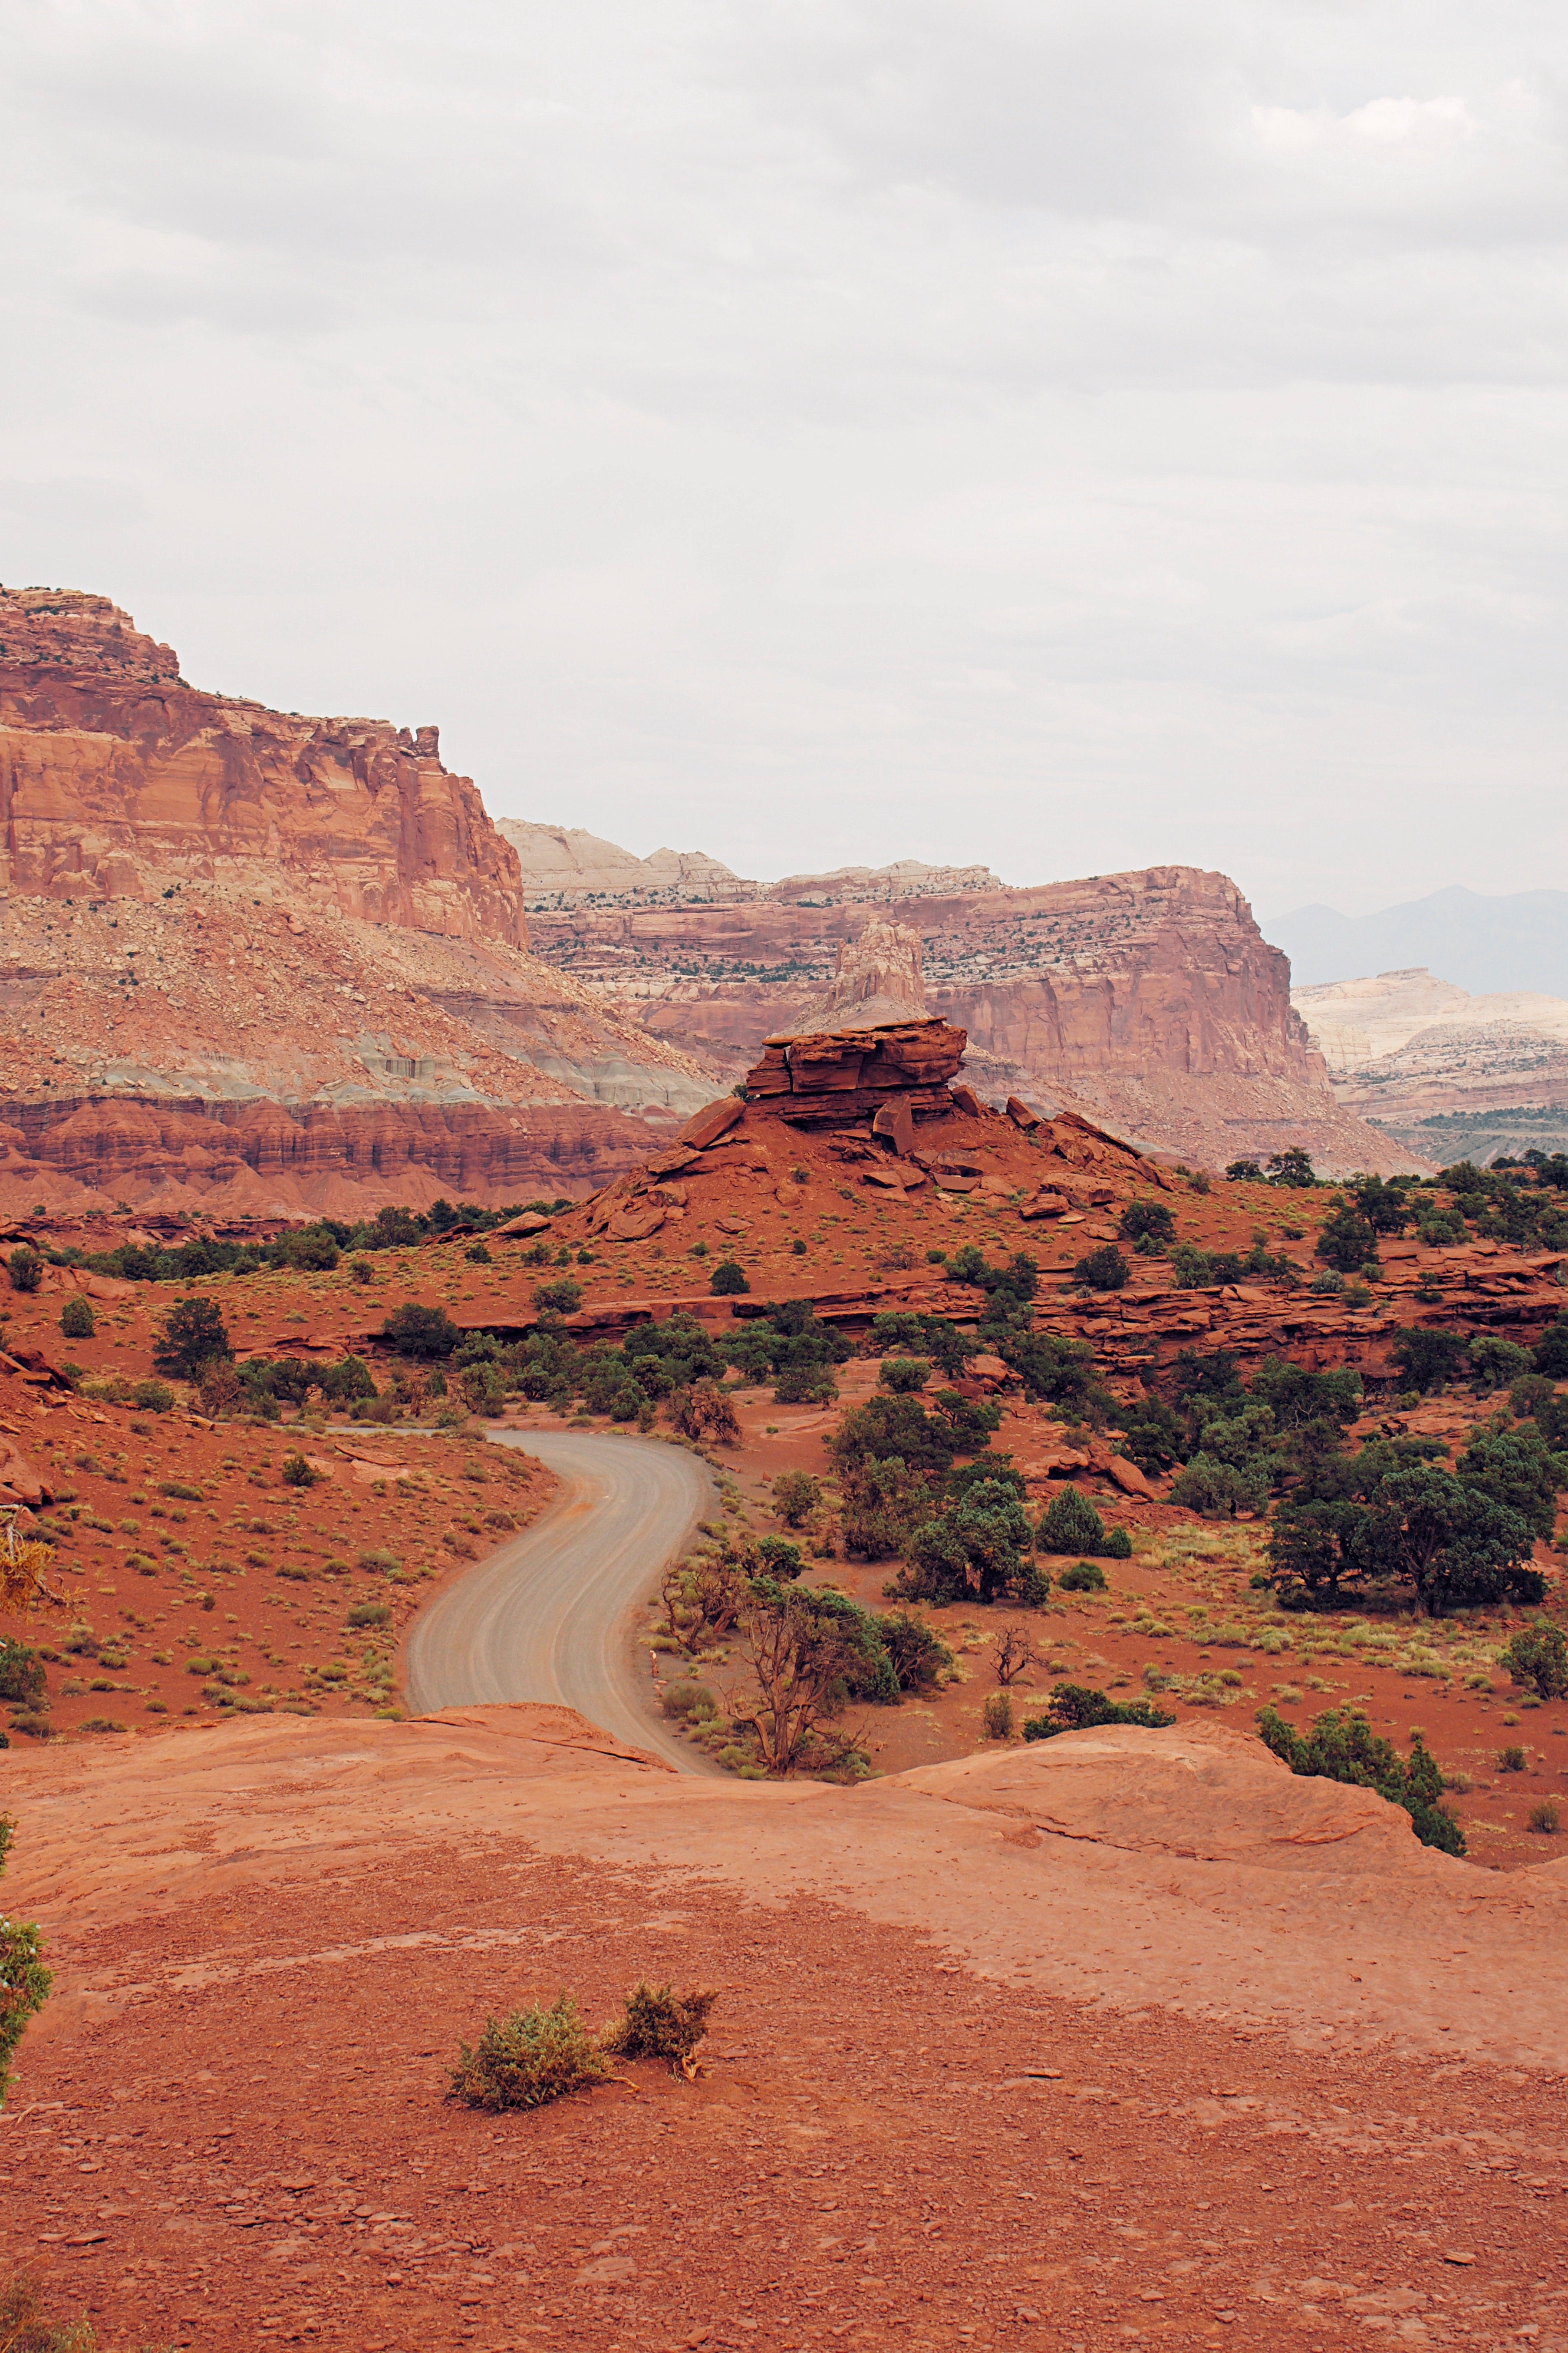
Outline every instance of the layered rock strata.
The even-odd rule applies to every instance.
[[[1079,1112],[1170,1155],[1209,1166],[1302,1143],[1325,1169],[1410,1167],[1413,1156],[1340,1105],[1290,1000],[1288,961],[1263,940],[1244,898],[1224,875],[1166,867],[1022,890],[989,889],[907,898],[898,923],[918,934],[928,1010],[967,1033],[971,1083],[993,1103],[1014,1093]],[[803,897],[676,910],[574,907],[533,919],[533,946],[549,962],[609,993],[653,1031],[738,1080],[754,1061],[763,1040],[794,1031],[831,988],[838,956],[868,929],[865,904],[849,896]]]
[[[444,769],[435,728],[398,729],[377,720],[311,720],[190,688],[175,659],[100,596],[0,590],[0,1215],[35,1207],[221,1207],[274,1214],[328,1208],[353,1213],[372,1196],[420,1201],[459,1185],[472,1199],[508,1200],[523,1188],[585,1189],[647,1154],[648,1120],[667,1132],[712,1092],[713,1071],[529,953],[517,857],[489,820],[475,786]]]

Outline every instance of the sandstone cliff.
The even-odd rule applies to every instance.
[[[1264,941],[1237,888],[1221,874],[1169,867],[1051,885],[906,896],[899,923],[918,934],[927,1009],[969,1033],[969,1080],[994,1102],[1017,1092],[1055,1108],[1082,1106],[1145,1145],[1209,1166],[1302,1142],[1323,1168],[1412,1166],[1408,1152],[1339,1106],[1290,998],[1288,960]],[[852,896],[786,899],[771,897],[712,908],[565,909],[533,920],[534,948],[553,965],[608,992],[659,1035],[739,1079],[766,1036],[795,1028],[829,992],[837,959],[868,927],[865,902]]]
[[[1352,981],[1297,990],[1293,1001],[1324,1055],[1337,1098],[1347,1110],[1375,1121],[1416,1150],[1447,1161],[1501,1149],[1563,1149],[1568,1142],[1568,1000],[1529,991],[1474,995],[1413,966]]]
[[[521,1189],[582,1190],[647,1154],[648,1118],[669,1126],[713,1092],[711,1071],[528,952],[521,870],[470,782],[444,769],[435,727],[401,731],[382,721],[303,718],[190,688],[174,657],[101,597],[40,590],[0,591],[0,1118],[9,1135],[0,1175],[0,1210],[131,1199],[137,1207],[218,1193],[264,1210],[361,1207],[369,1192],[418,1202],[459,1185],[477,1199],[512,1199]],[[279,1144],[248,1148],[265,1128]]]

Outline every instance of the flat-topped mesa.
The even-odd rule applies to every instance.
[[[902,1103],[914,1119],[936,1117],[953,1111],[954,1100],[948,1084],[961,1071],[967,1034],[935,1016],[833,1031],[774,1037],[765,1041],[763,1058],[746,1075],[745,1100],[758,1111],[802,1126],[847,1128]]]

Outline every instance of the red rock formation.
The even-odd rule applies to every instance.
[[[305,719],[189,688],[174,659],[101,598],[58,592],[0,592],[0,881],[6,881],[0,991],[0,1212],[109,1205],[187,1207],[226,1189],[233,1214],[358,1208],[456,1190],[484,1202],[587,1188],[646,1155],[650,1136],[626,1112],[667,1128],[713,1092],[711,1075],[527,952],[518,860],[487,817],[475,786],[442,767],[435,728],[399,731],[380,721]]]
[[[1145,1145],[1212,1166],[1300,1140],[1323,1166],[1407,1167],[1408,1156],[1338,1106],[1289,998],[1288,959],[1264,941],[1237,888],[1221,874],[1169,867],[1021,890],[996,889],[900,901],[900,921],[919,930],[928,1007],[967,1032],[973,1082],[996,1102],[1014,1092],[1089,1112]],[[771,900],[704,908],[560,911],[533,918],[534,948],[550,962],[614,993],[656,1033],[740,1076],[766,1036],[789,1030],[829,984],[838,955],[866,929],[866,908],[849,899],[804,905]]]
[[[956,1076],[963,1059],[964,1033],[933,1017],[866,1028],[769,1039],[761,1060],[746,1075],[747,1097],[758,1109],[795,1124],[842,1127],[890,1113],[897,1103],[917,1117],[940,1115],[953,1109],[946,1082]]]
[[[489,821],[474,784],[444,770],[435,727],[395,730],[384,721],[306,719],[191,688],[179,678],[177,659],[100,597],[42,590],[0,591],[0,810],[10,888],[53,898],[142,898],[185,880],[229,882],[270,903],[279,898],[455,938],[527,944],[517,856]]]

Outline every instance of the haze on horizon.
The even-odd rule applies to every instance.
[[[493,813],[584,827],[637,850],[698,847],[758,876],[907,857],[988,865],[1017,882],[1178,860],[1232,872],[1266,916],[1318,900],[1356,914],[1459,883],[1487,893],[1568,886],[1563,711],[1568,22],[1537,0],[1339,11],[1259,0],[1187,15],[1132,0],[580,1],[572,10],[354,0],[23,0],[6,13],[0,578],[100,590],[178,649],[192,681],[294,709],[439,723],[447,763],[475,776]]]

